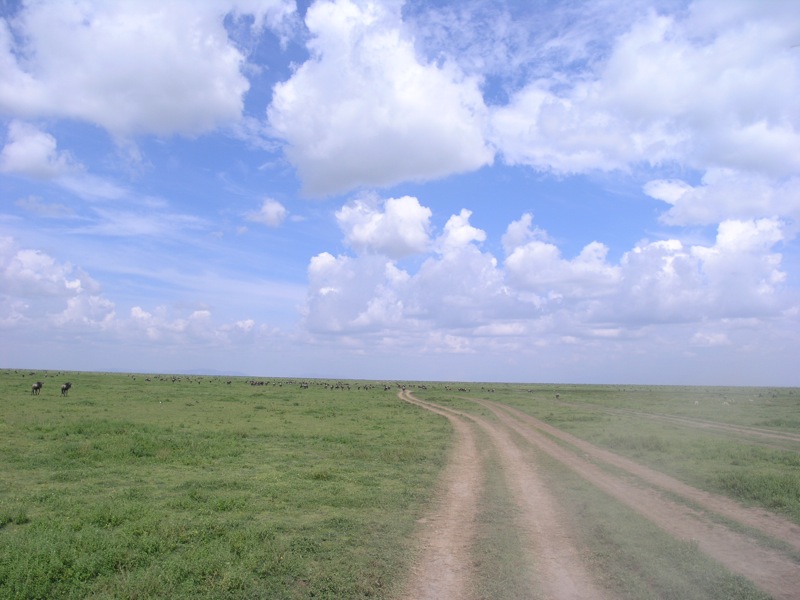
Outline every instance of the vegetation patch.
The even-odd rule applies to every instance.
[[[505,389],[502,401],[578,437],[675,477],[693,486],[778,512],[800,524],[800,503],[797,498],[800,488],[800,427],[792,427],[800,410],[800,390],[792,388],[729,388],[666,386],[588,386],[560,386],[557,391],[550,386],[511,386]],[[594,419],[583,418],[590,414],[600,415]],[[740,428],[754,428],[750,434]],[[726,424],[740,429],[725,429]],[[781,437],[768,437],[773,432]]]
[[[476,541],[473,557],[475,567],[475,597],[496,600],[526,598],[531,596],[529,571],[533,557],[524,551],[523,536],[518,524],[519,509],[512,499],[497,452],[483,435],[480,439],[480,450],[485,459],[485,472],[484,493],[480,501],[477,523]]]
[[[729,470],[718,475],[718,486],[732,496],[748,503],[756,503],[771,509],[794,515],[800,515],[800,470],[764,472],[754,472],[749,469],[745,471],[737,470]]]
[[[767,600],[769,596],[761,592],[745,578],[732,574],[700,551],[694,542],[673,538],[633,511],[605,494],[549,457],[542,455],[540,459],[549,488],[555,492],[564,511],[570,515],[571,524],[585,545],[584,551],[597,578],[611,593],[611,597],[634,600],[672,598],[684,600]]]
[[[61,374],[74,384],[68,398],[58,397],[56,384],[45,385],[41,396],[31,397],[27,374],[0,370],[0,421],[3,425],[0,452],[4,473],[0,486],[0,598],[80,598],[384,598],[407,567],[407,546],[417,518],[423,513],[444,460],[451,434],[444,420],[399,401],[395,388],[332,390],[331,382],[315,381],[306,388],[292,380],[265,380],[265,385],[253,386],[245,378],[228,378],[80,373]],[[37,372],[38,380],[59,381],[57,373]]]

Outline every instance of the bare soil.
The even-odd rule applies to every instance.
[[[483,479],[481,459],[476,452],[474,431],[467,422],[478,427],[486,433],[500,456],[507,483],[520,514],[518,526],[525,534],[525,552],[531,566],[529,586],[532,596],[561,600],[602,600],[606,594],[592,579],[581,557],[575,534],[567,527],[567,519],[537,474],[535,465],[529,462],[515,443],[509,430],[485,419],[434,405],[417,399],[407,391],[399,395],[404,400],[447,417],[456,428],[456,444],[445,474],[443,487],[446,491],[440,497],[434,512],[423,520],[420,535],[422,549],[419,561],[403,597],[410,599],[466,599],[474,597],[470,583],[472,572],[468,542],[473,538],[478,507],[477,503]],[[463,501],[467,487],[474,490],[467,503]],[[459,506],[455,511],[448,503],[448,498]],[[454,540],[454,547],[447,549],[448,540]]]
[[[410,395],[404,392],[400,397],[448,418],[455,432],[455,442],[449,456],[448,465],[438,491],[434,510],[418,522],[420,527],[418,559],[413,569],[411,578],[402,597],[408,600],[466,598],[470,572],[469,548],[473,545],[479,497],[483,483],[483,475],[474,432],[467,421],[455,414],[414,400]]]
[[[678,480],[586,442],[508,406],[486,400],[474,400],[492,412],[494,420],[423,402],[404,390],[400,398],[448,418],[454,426],[456,440],[437,504],[430,515],[419,523],[419,559],[406,588],[405,599],[474,599],[471,582],[474,575],[470,552],[484,476],[482,461],[475,442],[478,430],[484,432],[500,457],[504,476],[519,513],[519,530],[525,533],[524,548],[529,569],[531,596],[552,599],[602,599],[608,595],[588,569],[579,531],[572,531],[569,520],[537,472],[537,465],[525,448],[533,448],[549,455],[615,499],[622,502],[676,538],[695,542],[697,548],[734,572],[743,576],[777,600],[800,598],[800,527],[767,511],[745,507],[728,498],[693,488]],[[764,537],[777,541],[765,546]]]

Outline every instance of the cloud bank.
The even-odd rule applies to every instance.
[[[662,347],[687,358],[716,350],[743,353],[797,347],[797,240],[800,206],[800,18],[795,2],[665,1],[532,3],[316,0],[302,13],[291,0],[133,1],[30,0],[8,9],[0,21],[0,175],[9,189],[0,219],[0,325],[19,341],[31,330],[159,347],[247,347],[259,343],[391,355],[524,358],[595,361],[589,349],[630,349],[656,357]],[[586,225],[597,212],[577,208],[560,223],[535,219],[547,202],[585,208],[592,200],[558,196],[577,181],[601,196],[638,202],[652,213],[633,238],[622,224]],[[287,290],[279,318],[258,309],[273,302],[268,290]],[[502,186],[512,176],[533,191],[523,202]],[[300,202],[297,196],[325,198],[327,202]],[[593,233],[575,242],[580,225]],[[537,196],[545,181],[556,191]],[[491,170],[494,188],[479,177]],[[145,279],[148,293],[134,296]]]
[[[307,194],[325,195],[365,186],[385,186],[407,180],[423,181],[475,169],[492,162],[493,153],[483,135],[487,114],[476,79],[467,77],[450,63],[438,64],[420,61],[416,54],[411,36],[403,27],[399,3],[360,2],[338,0],[316,2],[307,11],[305,22],[311,36],[308,46],[311,58],[300,66],[290,79],[277,85],[268,112],[269,123],[275,135],[285,140],[287,157],[298,170]]]

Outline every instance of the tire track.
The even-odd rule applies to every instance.
[[[455,433],[455,443],[451,451],[434,512],[419,522],[423,527],[419,542],[421,554],[401,597],[407,600],[439,600],[467,598],[470,580],[470,553],[475,537],[475,524],[483,481],[482,463],[477,448],[475,436],[470,425],[463,419],[452,413],[436,407],[425,405],[426,409],[445,417],[450,421]],[[410,393],[405,396],[401,392],[400,397],[404,400],[417,404],[410,399]]]
[[[740,425],[693,417],[652,413],[620,408],[609,408],[595,405],[581,404],[570,402],[558,402],[559,405],[612,415],[634,416],[651,420],[665,422],[718,433],[733,433],[744,436],[787,442],[800,443],[800,434],[772,429]],[[764,443],[764,445],[785,450],[798,450],[798,448],[790,448],[791,444],[777,445]]]
[[[508,406],[488,401],[475,401],[491,410],[503,425],[515,431],[530,443],[564,464],[597,487],[642,515],[673,536],[696,542],[699,549],[731,570],[748,578],[764,591],[781,600],[797,600],[800,587],[800,563],[778,551],[763,547],[756,541],[744,534],[736,532],[709,519],[707,515],[665,497],[654,489],[636,486],[619,477],[610,474],[591,462],[590,458],[605,460],[607,454],[582,442],[580,449],[589,455],[583,458],[544,435],[543,430],[562,436],[568,435]]]
[[[547,434],[570,444],[594,458],[623,470],[654,486],[684,498],[708,510],[744,525],[761,531],[771,537],[785,542],[800,552],[800,526],[779,516],[761,509],[746,507],[729,498],[694,488],[677,479],[592,444],[556,428],[517,409],[489,401],[479,400],[477,402],[492,410],[500,409],[509,413],[517,419]]]
[[[646,413],[632,412],[632,414],[645,417],[654,420],[658,420],[696,428],[735,433],[741,435],[765,438],[775,440],[783,440],[796,443],[800,443],[800,435],[788,432],[724,423],[702,419],[687,417]]]
[[[503,473],[515,504],[521,509],[517,525],[525,533],[524,552],[531,567],[528,574],[531,597],[537,589],[542,597],[554,600],[601,600],[606,595],[593,580],[578,551],[578,545],[574,533],[566,525],[567,515],[563,514],[537,472],[536,467],[524,454],[512,437],[509,429],[477,416],[445,408],[416,399],[408,392],[402,392],[400,398],[421,407],[446,416],[453,422],[463,423],[461,419],[468,419],[486,433],[501,458]],[[443,598],[460,598],[464,596],[439,596]]]

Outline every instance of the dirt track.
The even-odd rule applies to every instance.
[[[554,599],[608,598],[608,594],[591,575],[582,558],[581,541],[568,525],[569,521],[537,474],[537,466],[524,449],[533,448],[548,454],[609,495],[638,512],[672,536],[696,542],[698,548],[735,573],[742,575],[776,599],[797,599],[800,595],[800,563],[790,550],[800,551],[800,527],[765,511],[746,508],[729,499],[696,489],[675,479],[580,440],[508,406],[485,400],[474,400],[493,413],[495,419],[487,419],[418,400],[408,391],[399,394],[403,400],[449,418],[458,436],[437,506],[421,525],[421,558],[404,597],[418,599],[470,598],[470,545],[474,535],[477,504],[484,478],[476,441],[478,433],[483,431],[500,456],[503,473],[519,512],[519,530],[525,533],[525,556],[530,567],[530,596]],[[786,552],[767,547],[745,532],[751,530],[786,545]],[[745,527],[731,528],[720,517]]]

